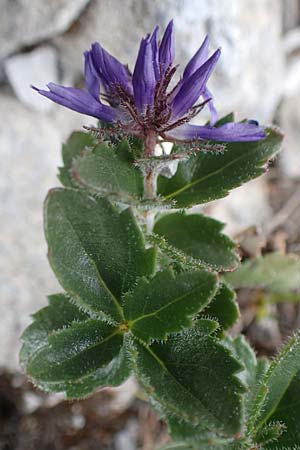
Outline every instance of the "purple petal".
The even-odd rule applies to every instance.
[[[54,83],[49,83],[47,86],[49,91],[39,89],[33,86],[33,88],[40,94],[59,104],[77,112],[91,116],[107,122],[115,122],[121,118],[120,113],[117,109],[101,104],[99,100],[98,101],[89,93],[80,89],[61,86]]]
[[[178,127],[168,133],[168,136],[173,139],[177,139],[181,141],[204,140],[208,140],[226,142],[242,142],[257,141],[265,138],[266,135],[263,127],[250,123],[228,123],[219,127],[206,126],[202,126],[187,124]]]
[[[149,37],[141,40],[141,42],[139,51],[133,74],[133,84],[135,104],[137,109],[139,113],[145,113],[148,106],[152,107],[154,103],[155,91],[157,82],[156,77],[155,71],[153,63],[153,52],[152,43]]]
[[[159,61],[161,69],[161,75],[163,76],[168,68],[172,66],[175,56],[175,42],[173,20],[171,20],[168,25],[163,36],[159,49]]]
[[[183,79],[187,79],[206,62],[208,58],[209,42],[209,38],[210,37],[206,36],[201,46],[189,62],[186,67],[183,74]]]
[[[217,122],[218,118],[218,114],[213,102],[213,98],[212,94],[206,86],[205,90],[202,95],[204,100],[211,99],[208,103],[208,106],[210,110],[211,116],[210,125],[213,126]]]
[[[160,77],[159,59],[158,50],[158,34],[159,28],[160,27],[156,26],[150,38],[151,43],[152,47],[153,59],[153,63],[156,80],[157,81],[159,81]]]
[[[179,118],[185,115],[195,103],[199,98],[201,94],[205,91],[207,81],[213,70],[220,56],[221,51],[217,50],[209,59],[186,80],[185,79],[179,91],[175,97],[172,103],[173,118]]]
[[[86,52],[84,53],[85,63],[85,81],[86,87],[89,93],[97,100],[99,100],[100,90],[100,79],[96,72],[92,62],[91,56],[91,52]]]
[[[110,89],[114,90],[114,86],[117,84],[122,86],[126,89],[128,93],[133,94],[132,85],[132,81],[131,76],[127,67],[119,62],[116,58],[109,54],[98,42],[92,44],[92,48],[91,52],[93,65],[96,71],[99,75],[106,91]]]

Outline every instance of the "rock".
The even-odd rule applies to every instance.
[[[19,49],[25,46],[31,45],[54,36],[67,30],[76,18],[77,19],[84,8],[86,7],[90,0],[53,0],[44,2],[40,0],[2,0],[1,5],[0,28],[0,60]]]
[[[225,223],[226,225],[225,231],[232,236],[254,225],[261,227],[268,222],[272,215],[272,210],[269,203],[268,193],[265,181],[263,178],[258,178],[232,191],[228,196],[223,199],[218,200],[205,207],[205,211],[215,218]]]
[[[284,99],[284,100],[279,111],[279,123],[285,134],[285,138],[283,142],[283,150],[280,156],[280,165],[284,175],[288,177],[299,178],[300,176],[300,149],[299,145],[300,139],[300,91],[297,95]]]
[[[1,319],[0,336],[0,366],[13,370],[20,370],[18,359],[21,333],[31,321],[30,315],[41,307],[46,306],[46,295],[62,291],[59,286],[48,264],[46,255],[47,251],[43,230],[43,202],[49,188],[60,185],[56,178],[57,168],[60,163],[60,152],[61,144],[73,128],[80,128],[82,122],[89,123],[89,119],[75,114],[64,114],[64,125],[61,126],[62,118],[59,106],[50,116],[29,111],[14,98],[2,90],[0,94],[0,115],[6,119],[0,123],[0,155],[1,161],[0,178],[1,226],[0,249],[0,315]]]
[[[19,100],[31,108],[42,112],[51,110],[55,105],[47,99],[39,95],[29,87],[32,85],[39,87],[45,87],[50,80],[57,83],[59,82],[58,63],[57,51],[53,47],[47,46],[42,47],[38,47],[30,52],[16,55],[9,58],[5,61],[5,69],[8,80]]]
[[[300,93],[300,62],[299,51],[297,53],[287,59],[286,74],[284,81],[283,88],[283,97],[292,97]]]
[[[296,27],[298,28],[293,29],[284,35],[283,40],[283,48],[285,52],[287,55],[295,51],[299,50],[300,46],[300,27]]]
[[[210,35],[213,49],[221,46],[223,52],[211,84],[218,108],[222,112],[239,111],[240,117],[247,116],[264,121],[270,121],[282,93],[283,65],[283,52],[281,42],[281,0],[234,0],[227,2],[220,0],[166,0],[162,2],[158,0],[149,1],[131,0],[102,2],[98,0],[91,3],[81,17],[77,27],[62,36],[57,37],[54,42],[59,49],[64,70],[76,78],[82,74],[83,68],[82,53],[95,41],[99,41],[112,53],[131,66],[135,59],[141,35],[151,31],[156,23],[164,27],[171,17],[175,19],[177,62],[181,63],[179,71],[200,45],[206,33]]]
[[[299,25],[300,21],[300,4],[299,0],[283,0],[283,5],[282,9],[283,17],[283,31],[287,31],[292,29]]]

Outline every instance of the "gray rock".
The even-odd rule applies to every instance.
[[[48,111],[54,108],[54,104],[47,99],[39,95],[31,89],[30,85],[41,87],[44,87],[50,80],[57,83],[59,82],[58,60],[56,48],[48,46],[41,47],[38,47],[30,52],[16,55],[9,58],[5,61],[5,69],[8,80],[19,100],[31,108],[40,111]]]
[[[208,205],[205,209],[211,216],[225,223],[226,227],[225,232],[233,236],[246,229],[255,225],[264,229],[264,224],[268,223],[272,215],[272,210],[269,203],[268,192],[265,180],[264,178],[258,178],[234,190],[224,199],[218,200]]]
[[[300,27],[298,27],[293,29],[284,35],[283,40],[283,47],[286,54],[287,56],[295,51],[299,50],[300,46]]]
[[[282,103],[279,113],[279,120],[281,127],[284,131],[285,137],[283,144],[283,150],[280,156],[281,169],[286,176],[296,178],[300,178],[300,148],[299,144],[300,140],[300,91],[298,94],[285,99]]]
[[[37,0],[1,0],[0,31],[0,60],[22,47],[31,45],[54,36],[67,30],[75,19],[79,16],[83,9],[86,7],[90,0],[53,0],[49,1]]]
[[[286,74],[283,85],[283,97],[292,97],[296,95],[300,94],[300,50],[292,55],[287,59],[286,68]]]
[[[41,307],[46,305],[46,295],[61,291],[47,261],[47,250],[43,232],[43,202],[49,188],[59,185],[56,178],[57,168],[60,163],[60,151],[61,143],[73,128],[80,128],[82,122],[87,119],[74,114],[64,114],[63,128],[61,112],[58,106],[51,115],[47,115],[29,111],[10,95],[0,90],[0,116],[6,119],[0,123],[0,156],[1,160],[0,177],[1,228],[0,243],[0,343],[0,365],[12,370],[19,370],[18,353],[20,346],[20,336],[23,330],[31,321],[30,315]]]
[[[300,4],[299,0],[282,0],[283,4],[282,13],[283,11],[283,30],[286,31],[290,30],[300,24]]]
[[[211,36],[212,49],[221,46],[223,53],[211,83],[216,99],[216,103],[221,112],[238,111],[241,117],[247,116],[266,121],[271,120],[282,92],[283,64],[283,52],[281,44],[281,0],[234,0],[227,2],[220,0],[173,0],[160,1],[136,0],[115,0],[105,1],[95,0],[87,9],[80,19],[78,26],[62,36],[57,37],[54,41],[60,51],[63,69],[76,78],[82,74],[83,66],[82,54],[93,41],[99,41],[113,54],[132,67],[138,48],[140,37],[152,29],[156,23],[164,27],[170,18],[175,18],[177,59],[182,65],[192,56],[207,33]]]

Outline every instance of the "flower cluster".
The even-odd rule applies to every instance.
[[[177,69],[174,63],[175,51],[173,21],[168,24],[160,44],[158,40],[158,27],[149,35],[142,39],[133,73],[105,50],[99,43],[93,43],[90,50],[85,52],[85,82],[87,90],[61,86],[54,83],[48,83],[48,91],[34,87],[39,93],[57,103],[83,114],[92,116],[106,122],[115,124],[130,133],[156,142],[160,135],[164,140],[187,142],[201,140],[207,140],[228,142],[241,141],[256,141],[265,138],[265,130],[254,121],[239,123],[228,123],[218,127],[214,126],[217,120],[217,113],[213,103],[212,95],[207,87],[207,83],[221,54],[220,48],[209,57],[209,40],[207,36],[200,48],[186,66],[181,78],[176,84],[172,82]],[[189,123],[207,104],[211,113],[211,120],[209,125],[202,126]]]

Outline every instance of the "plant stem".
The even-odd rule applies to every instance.
[[[144,177],[144,198],[148,200],[152,200],[156,198],[157,194],[157,169],[149,164],[145,172]],[[154,131],[149,131],[146,136],[145,145],[145,149],[144,156],[147,158],[151,157],[155,155],[155,149],[157,142],[157,133]],[[153,226],[154,214],[151,210],[146,212],[145,216],[147,231],[149,233],[151,233]]]

